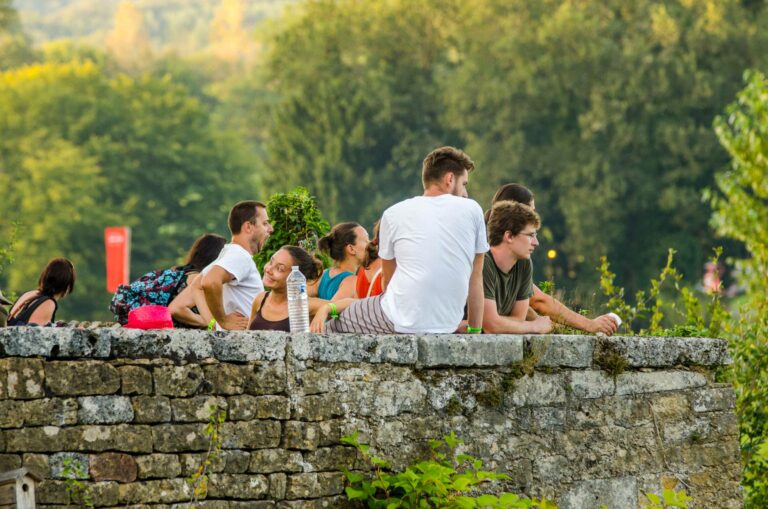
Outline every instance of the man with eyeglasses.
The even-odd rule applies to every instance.
[[[231,243],[225,245],[217,259],[202,270],[200,282],[206,303],[213,318],[208,329],[244,330],[247,326],[251,308],[255,296],[264,291],[263,281],[253,260],[253,255],[261,250],[273,230],[268,217],[266,207],[263,203],[255,201],[243,201],[236,204],[229,213],[228,225],[232,235]]]
[[[533,320],[526,320],[530,299],[533,295],[532,267],[530,263],[517,263],[529,259],[538,244],[537,231],[541,224],[539,216],[531,207],[517,202],[507,201],[500,201],[493,206],[487,224],[488,237],[490,249],[485,256],[483,271],[484,303],[483,318],[483,330],[487,333],[546,333],[552,330],[552,320],[546,316],[539,316]]]

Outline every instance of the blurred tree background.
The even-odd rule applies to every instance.
[[[111,223],[133,227],[132,275],[175,262],[197,235],[209,230],[225,233],[225,212],[234,201],[307,187],[330,222],[357,220],[370,227],[388,205],[420,192],[420,160],[434,147],[450,143],[464,148],[478,163],[469,191],[485,207],[497,185],[515,180],[532,188],[544,219],[543,244],[536,254],[537,279],[554,279],[572,303],[595,308],[598,256],[608,255],[620,283],[630,291],[643,287],[664,261],[668,247],[677,249],[677,265],[692,284],[699,278],[712,246],[723,241],[709,224],[710,203],[701,197],[732,159],[715,134],[712,123],[741,90],[744,70],[766,68],[768,7],[760,0],[527,1],[523,0],[310,0],[304,1],[182,0],[0,0],[0,179],[5,197],[0,205],[0,244],[9,236],[11,220],[23,222],[13,267],[0,276],[0,286],[17,292],[28,288],[47,258],[61,254],[75,259],[84,284],[63,304],[62,317],[106,318],[102,228]],[[726,256],[741,257],[748,253],[740,242],[727,241]]]
[[[38,273],[49,258],[62,255],[74,260],[80,276],[75,294],[61,302],[61,319],[108,319],[102,229],[108,225],[129,225],[133,230],[132,276],[179,262],[194,239],[208,230],[226,235],[226,212],[239,199],[261,199],[304,185],[331,223],[354,219],[370,227],[388,205],[420,192],[420,161],[431,149],[448,143],[464,148],[478,164],[470,182],[470,195],[486,208],[497,185],[519,181],[533,189],[544,223],[534,261],[537,280],[553,279],[569,303],[598,310],[596,265],[604,254],[628,295],[646,286],[673,247],[687,286],[696,286],[712,247],[720,243],[740,278],[728,333],[736,362],[729,375],[736,388],[742,428],[747,508],[768,505],[768,386],[768,300],[768,171],[766,149],[768,98],[768,7],[766,0],[375,0],[0,0],[0,289],[14,294],[34,287]]]

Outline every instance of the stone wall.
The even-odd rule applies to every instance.
[[[671,486],[686,489],[694,498],[690,508],[741,508],[738,432],[732,388],[712,381],[715,368],[730,362],[724,341],[710,339],[570,336],[333,336],[248,333],[20,328],[0,330],[0,472],[26,466],[47,479],[38,486],[38,503],[43,507],[63,507],[69,502],[63,472],[66,460],[83,465],[83,480],[98,507],[184,507],[192,494],[186,479],[200,464],[210,443],[203,432],[212,404],[227,410],[222,430],[223,453],[212,466],[208,500],[197,508],[295,508],[344,507],[342,468],[363,468],[355,450],[340,444],[341,437],[357,429],[377,454],[401,466],[426,454],[427,440],[454,431],[466,441],[465,452],[484,458],[486,466],[511,475],[499,488],[556,499],[561,509],[597,508],[603,502],[611,509],[645,507],[644,493]]]

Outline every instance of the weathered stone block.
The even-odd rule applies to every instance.
[[[304,453],[304,463],[305,471],[309,472],[316,471],[341,471],[344,469],[352,469],[357,461],[357,453],[355,448],[340,446],[334,447],[324,447]]]
[[[165,479],[163,480],[143,481],[119,485],[119,491],[118,502],[121,505],[134,504],[144,504],[185,502],[189,501],[192,493],[192,489],[184,479]]]
[[[229,449],[251,449],[272,448],[276,447],[280,444],[281,430],[280,421],[265,420],[263,421],[249,421],[225,422],[222,427],[223,447]]]
[[[235,450],[223,450],[214,456],[207,470],[213,473],[227,473],[238,474],[245,473],[248,469],[250,461],[250,455],[247,451]],[[207,453],[195,453],[193,454],[184,454],[180,455],[182,474],[185,478],[191,476],[198,468],[208,458]]]
[[[219,410],[226,410],[228,405],[226,399],[222,397],[208,396],[194,396],[196,397],[181,399],[171,399],[171,405],[172,413],[174,422],[208,422],[210,418],[213,406],[215,412]]]
[[[283,449],[264,449],[251,452],[248,472],[257,473],[269,473],[282,472],[293,473],[302,471],[303,459],[301,454],[297,451],[291,451]]]
[[[565,380],[564,375],[558,374],[553,374],[549,375],[536,372],[533,376],[525,376],[517,380],[513,391],[511,395],[512,403],[517,406],[530,405],[534,406],[541,405],[553,405],[565,403],[566,399],[565,384]]]
[[[128,365],[117,368],[120,374],[121,380],[121,393],[127,395],[147,395],[152,394],[153,388],[153,381],[151,372],[146,368],[139,366]]]
[[[294,406],[292,418],[298,420],[321,421],[344,415],[346,413],[341,402],[338,394],[334,393],[329,393],[320,395],[314,395],[296,398]],[[424,388],[419,384],[422,389]]]
[[[40,398],[45,396],[44,386],[45,374],[42,361],[38,359],[18,358],[12,357],[4,360],[6,383],[5,385],[7,394],[10,399],[29,399]]]
[[[267,361],[282,361],[285,357],[285,350],[289,336],[283,332],[273,331],[231,331],[226,333],[216,333],[209,337],[214,355],[220,360],[234,362]]]
[[[134,453],[148,453],[152,451],[152,434],[149,426],[120,424],[115,426],[81,426],[69,429],[67,435],[72,434],[72,439],[68,446],[75,450],[100,452],[105,451],[116,451]]]
[[[333,335],[299,334],[292,334],[291,339],[294,356],[300,360],[315,360],[325,362],[357,362],[401,364],[415,364],[418,359],[418,345],[415,337],[411,335],[390,335],[386,336],[337,334]]]
[[[313,450],[317,448],[320,440],[320,429],[317,424],[297,421],[289,421],[284,423],[284,445],[286,449]]]
[[[269,497],[275,500],[281,500],[285,498],[287,487],[287,475],[283,473],[276,473],[268,476],[269,488],[268,493]]]
[[[0,428],[18,428],[22,426],[24,422],[23,416],[20,410],[21,408],[21,403],[13,400],[0,400]]]
[[[20,404],[19,409],[20,413],[23,417],[25,426],[40,426],[51,425],[58,426],[73,425],[77,423],[77,419],[78,405],[75,399],[46,398],[27,401]]]
[[[134,414],[130,399],[126,396],[90,396],[78,398],[79,407],[78,416],[79,421],[84,424],[109,424],[133,422]]]
[[[43,454],[29,453],[22,456],[22,466],[39,475],[43,478],[47,478],[50,477],[50,469],[49,456]]]
[[[45,380],[46,386],[54,395],[63,396],[100,395],[116,393],[120,387],[120,377],[116,368],[105,362],[80,360],[82,361],[58,361],[45,363]]]
[[[286,369],[284,363],[253,362],[249,367],[244,388],[245,393],[254,395],[285,394],[288,390],[288,386]]]
[[[524,352],[524,337],[516,335],[489,335],[477,336],[449,335],[426,335],[418,337],[419,361],[425,367],[452,366],[457,367],[502,366],[523,360]]]
[[[344,486],[344,476],[340,473],[307,473],[303,474],[293,474],[288,476],[286,494],[286,498],[290,500],[295,499],[304,499],[315,498],[339,494],[343,492]]]
[[[653,372],[632,372],[620,374],[617,378],[616,383],[616,394],[621,395],[640,394],[644,393],[681,390],[691,388],[704,386],[707,382],[705,376],[700,373],[685,371],[657,371]]]
[[[208,450],[210,440],[204,434],[202,424],[165,424],[152,427],[152,442],[155,451],[162,452],[168,452],[203,451]]]
[[[68,452],[64,452],[51,455],[49,461],[50,474],[53,479],[64,479],[68,478],[75,479],[89,479],[89,458],[87,454]]]
[[[22,458],[20,455],[12,454],[0,454],[0,473],[21,468],[22,464]]]
[[[226,363],[217,363],[204,366],[204,374],[205,378],[211,385],[211,393],[219,395],[235,395],[244,393],[247,377],[251,371],[249,366],[245,366]]]
[[[137,479],[138,469],[136,461],[132,456],[126,454],[114,453],[104,453],[96,455],[91,455],[89,458],[91,477],[96,481],[117,481],[123,483],[133,482]]]
[[[706,412],[732,410],[735,406],[735,396],[733,388],[729,386],[719,387],[699,389],[693,393],[692,402],[694,412]]]
[[[615,336],[603,340],[615,345],[622,354],[627,358],[630,367],[671,367],[679,365],[692,366],[713,366],[724,365],[732,363],[727,348],[727,342],[719,339],[699,338],[651,337],[637,337]]]
[[[46,479],[36,486],[36,496],[38,504],[55,504],[68,505],[70,502],[70,498],[67,492],[65,481]]]
[[[164,396],[139,396],[131,398],[131,401],[134,413],[134,418],[137,423],[159,423],[171,421],[172,413],[170,399]]]
[[[109,357],[110,347],[109,337],[101,331],[67,328],[31,327],[15,327],[6,329],[0,329],[0,352],[4,352],[4,355],[22,357],[46,357],[50,358],[63,357],[83,357],[100,358]]]
[[[573,396],[577,398],[588,399],[600,398],[614,393],[615,389],[615,382],[613,378],[601,371],[575,371],[570,374],[570,388]]]
[[[270,419],[285,420],[290,418],[290,404],[289,399],[283,396],[258,396],[242,395],[228,398],[229,408],[229,413],[228,418],[233,421],[259,419]]]
[[[164,366],[155,368],[154,372],[155,390],[155,394],[177,397],[185,397],[194,395],[204,388],[204,381],[202,368],[198,365],[186,365],[184,366]]]
[[[41,427],[9,430],[0,435],[0,443],[5,437],[5,450],[9,452],[56,452],[64,450],[66,441],[63,437],[62,429],[54,426]]]
[[[537,359],[536,366],[543,367],[561,367],[584,368],[591,366],[595,343],[594,336],[570,335],[534,335],[527,337],[528,345],[532,356]]]
[[[255,499],[265,498],[269,489],[269,482],[266,476],[250,474],[212,474],[210,477],[209,492],[209,497],[214,498]]]
[[[137,469],[137,475],[139,479],[166,478],[171,478],[178,477],[181,473],[181,464],[177,455],[173,454],[151,454],[136,457]]]
[[[560,500],[558,506],[562,509],[587,509],[598,508],[602,503],[611,508],[637,508],[637,480],[633,477],[623,477],[624,478],[590,480],[577,482],[565,494]]]

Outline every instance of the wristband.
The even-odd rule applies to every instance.
[[[483,330],[482,331],[482,327],[477,327],[477,328],[469,326],[467,326],[467,333],[472,334],[481,334]]]
[[[213,331],[215,328],[217,323],[215,318],[212,318],[209,322],[207,326],[207,330],[209,331]]]
[[[336,305],[333,303],[329,303],[330,313],[331,318],[335,319],[339,319],[339,314],[337,310]]]

